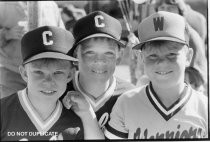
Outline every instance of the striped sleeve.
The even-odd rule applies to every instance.
[[[127,139],[128,137],[128,129],[126,128],[124,116],[125,116],[124,114],[124,110],[122,100],[123,98],[125,98],[120,96],[116,102],[114,106],[110,115],[110,122],[109,120],[108,125],[106,125],[104,133],[106,137],[106,138],[111,139]]]

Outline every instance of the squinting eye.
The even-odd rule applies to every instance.
[[[177,56],[178,55],[174,53],[170,53],[167,57],[170,59],[176,58]]]
[[[154,60],[156,60],[158,58],[157,55],[151,55],[147,57],[147,59]]]
[[[41,71],[34,71],[34,73],[40,75],[44,73]]]
[[[54,72],[54,74],[59,75],[59,74],[63,74],[65,72],[61,71],[58,71]]]
[[[89,56],[94,55],[94,52],[90,51],[88,51],[82,54],[85,55]]]
[[[116,56],[115,55],[115,54],[111,52],[108,52],[104,54],[107,56],[112,57]]]

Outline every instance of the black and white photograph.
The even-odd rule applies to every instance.
[[[70,0],[66,1],[0,1],[0,105],[1,119],[0,128],[1,132],[0,141],[39,141],[43,140],[50,141],[70,140],[75,141],[79,140],[122,141],[210,141],[210,113],[209,76],[210,72],[209,27],[210,4],[208,0]]]

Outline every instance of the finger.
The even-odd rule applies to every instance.
[[[68,109],[70,109],[72,105],[70,102],[70,98],[66,95],[63,99],[62,101],[64,106]]]
[[[67,109],[70,109],[72,105],[71,99],[70,96],[75,92],[73,91],[68,91],[66,95],[65,96],[62,101],[64,105]]]
[[[79,110],[78,105],[78,104],[70,100],[71,108],[72,110],[77,111]]]
[[[71,91],[67,92],[67,95],[65,96],[69,96],[67,97],[71,100],[69,101],[76,102],[77,101],[77,97],[78,98],[80,93],[76,91]]]
[[[68,91],[67,94],[69,97],[73,95],[77,95],[81,94],[77,91]]]
[[[80,102],[79,101],[79,96],[75,94],[70,96],[71,101],[75,102],[76,103]]]

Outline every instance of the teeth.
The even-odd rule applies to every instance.
[[[101,74],[105,72],[106,71],[93,71],[96,73]]]
[[[43,91],[41,92],[48,93],[52,93],[56,91]]]
[[[156,72],[162,75],[169,73],[167,72]]]

